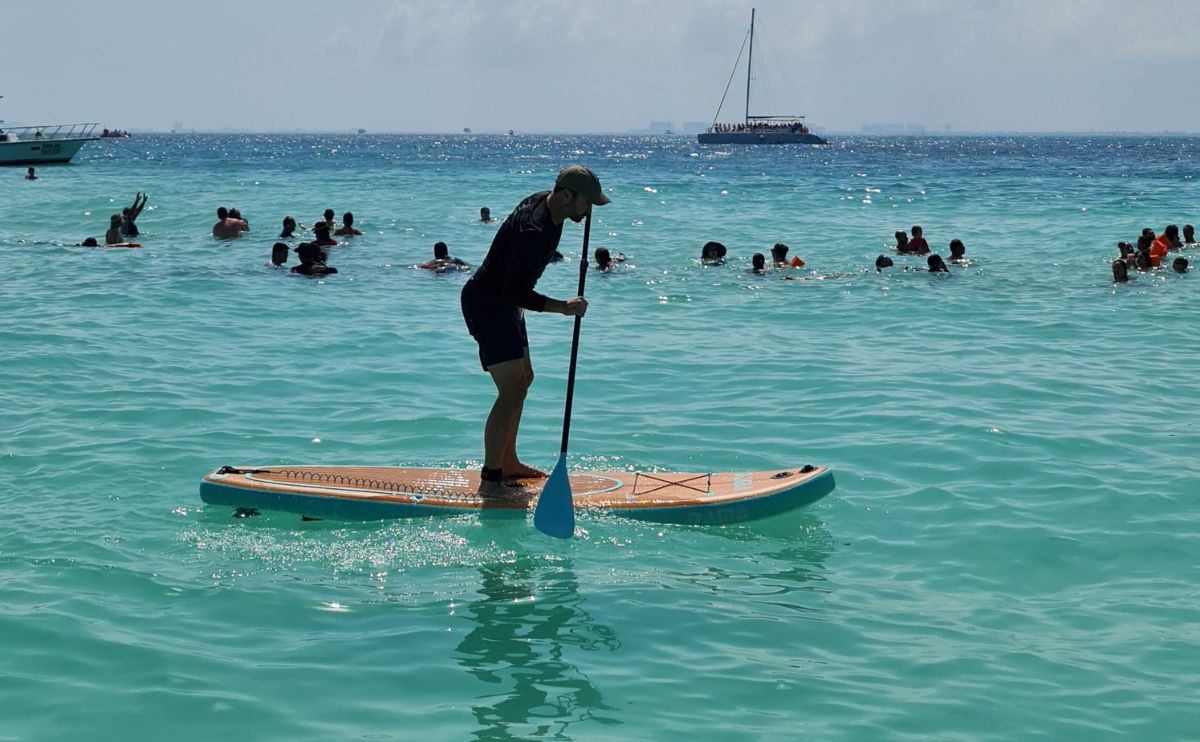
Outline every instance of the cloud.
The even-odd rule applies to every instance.
[[[703,120],[712,117],[749,23],[749,7],[720,0],[615,0],[569,5],[557,0],[360,0],[334,7],[325,0],[211,0],[202,4],[160,4],[147,13],[142,0],[107,0],[102,6],[45,0],[4,9],[10,26],[31,28],[53,13],[63,53],[46,58],[40,36],[15,34],[0,49],[0,68],[21,69],[36,58],[38,75],[12,78],[5,93],[5,118],[102,118],[113,124],[161,126],[177,119],[196,126],[344,128],[353,125],[378,130],[454,130],[459,128],[587,131],[620,130],[656,119]],[[780,113],[808,113],[815,124],[849,129],[868,122],[950,123],[956,128],[1162,128],[1200,119],[1200,105],[1179,93],[1190,89],[1200,49],[1186,34],[1200,23],[1200,3],[1193,0],[854,0],[754,0],[761,17],[755,44],[756,100]],[[95,35],[116,17],[133,31],[108,53],[94,54]],[[93,79],[128,80],[130,95],[115,96]],[[318,105],[311,91],[336,89],[337,105]],[[1171,123],[1144,103],[1172,100]],[[214,92],[231,91],[237,105],[213,105]]]

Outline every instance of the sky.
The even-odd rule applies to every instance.
[[[97,2],[6,2],[0,60],[0,119],[31,124],[98,121],[115,128],[168,130],[178,122],[191,129],[399,131],[622,132],[658,121],[712,121],[742,45],[753,6],[757,8],[752,114],[804,114],[817,130],[853,132],[868,124],[918,124],[934,131],[1199,131],[1200,0],[748,0],[605,0],[569,3],[562,0],[312,0],[101,0]],[[740,121],[745,103],[744,65],[734,81],[720,119]]]

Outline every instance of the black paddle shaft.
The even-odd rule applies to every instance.
[[[561,442],[561,455],[567,454],[569,437],[577,359],[582,316],[575,317],[567,386],[563,430]],[[577,296],[583,297],[588,267],[588,258],[590,231],[590,213],[585,218],[582,254],[580,261],[580,272]]]

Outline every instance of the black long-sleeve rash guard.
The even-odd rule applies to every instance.
[[[561,237],[562,224],[554,224],[546,201],[549,191],[541,191],[523,200],[506,219],[496,234],[486,257],[469,280],[478,299],[482,304],[494,307],[521,307],[531,311],[545,311],[546,297],[533,289],[555,252]]]

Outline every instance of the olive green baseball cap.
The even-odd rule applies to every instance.
[[[611,199],[604,194],[599,179],[589,168],[578,165],[573,165],[562,169],[559,173],[556,180],[556,187],[564,188],[584,196],[591,204],[599,206],[610,203]]]

